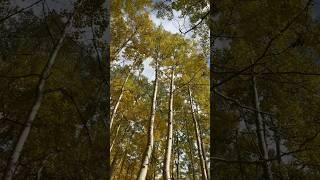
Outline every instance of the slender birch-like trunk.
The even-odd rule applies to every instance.
[[[254,96],[254,102],[256,110],[257,110],[256,115],[256,122],[255,120],[256,126],[256,131],[258,139],[258,143],[263,162],[263,164],[264,178],[267,180],[271,180],[273,179],[271,167],[271,162],[267,161],[269,159],[267,147],[265,139],[263,123],[263,119],[261,113],[260,103],[258,91],[256,81],[256,79],[254,75],[252,77],[252,84]]]
[[[189,134],[190,136],[188,124],[185,120],[185,124],[187,135],[187,139],[189,150],[189,156],[191,163],[190,161],[190,166],[189,166],[192,171],[192,175],[193,179],[196,179],[195,174],[194,161],[193,157],[194,155],[193,148],[193,144],[191,140]]]
[[[158,92],[158,61],[156,57],[155,62],[155,76],[153,94],[152,101],[151,112],[149,121],[148,134],[148,138],[147,147],[144,153],[144,157],[142,163],[138,177],[138,180],[145,180],[146,178],[147,173],[149,164],[150,163],[151,155],[153,150],[154,142],[154,123],[156,112],[157,90]]]
[[[175,140],[176,138],[177,150],[177,161],[176,166],[177,176],[177,180],[181,179],[180,178],[180,153],[179,142],[179,138],[176,132],[176,136]]]
[[[40,78],[37,85],[36,93],[36,97],[32,105],[32,107],[28,114],[28,116],[23,129],[15,146],[15,148],[13,152],[7,165],[7,167],[6,172],[4,176],[4,180],[9,180],[13,179],[14,174],[18,163],[19,158],[23,149],[25,143],[29,135],[32,125],[33,122],[37,115],[41,105],[43,98],[45,85],[52,68],[55,62],[57,56],[62,46],[66,36],[67,32],[70,28],[72,25],[74,14],[71,17],[68,21],[59,40],[55,46],[51,54],[49,59],[46,64],[40,76]]]
[[[275,141],[276,149],[276,156],[278,164],[279,165],[280,165],[282,160],[281,155],[281,141],[280,132],[280,128],[278,124],[278,122],[277,124],[271,116],[271,121],[273,129],[273,130],[274,135],[273,136]]]
[[[118,164],[119,157],[121,154],[125,154],[125,155],[127,154],[127,150],[122,153],[121,153],[122,151],[115,149],[116,150],[115,153],[113,160],[111,161],[111,165],[109,170],[110,174],[110,179],[112,176],[112,175],[115,171],[118,166],[119,162]],[[134,131],[129,134],[123,134],[120,138],[120,139],[124,139],[125,135],[127,137],[132,137],[134,135]],[[128,144],[128,142],[123,145],[125,146],[129,145]],[[128,126],[125,130],[126,133],[128,129]],[[120,158],[122,161],[123,156]],[[111,154],[111,151],[110,152]]]
[[[121,162],[122,162],[122,160],[123,156],[122,155],[119,159],[119,157],[121,154],[121,152],[120,151],[116,151],[116,152],[113,159],[112,160],[110,166],[110,171],[109,169],[110,175],[110,179],[114,179],[116,178],[112,176],[115,171],[116,173],[116,170]],[[126,154],[126,152],[122,152],[125,154]],[[120,160],[120,163],[119,162]]]
[[[207,167],[207,163],[205,155],[205,150],[203,140],[202,133],[202,129],[200,123],[199,124],[200,138],[200,142],[202,143],[200,143],[203,156],[205,163],[205,168],[208,178],[209,179],[210,179],[208,165]],[[199,111],[200,109],[198,104],[196,105],[197,109],[197,113],[200,120],[201,117]]]
[[[110,130],[111,130],[113,123],[114,120],[116,116],[117,111],[119,106],[125,90],[125,86],[131,74],[129,70],[129,72],[126,77],[126,78],[122,84],[120,94],[112,111],[110,121]]]
[[[191,162],[190,161],[190,165],[192,170],[192,176],[194,180],[195,178],[195,170],[194,166],[193,151],[193,145],[190,139],[189,134],[187,138],[187,139],[190,151],[189,157]],[[188,128],[187,126],[186,128]]]
[[[118,135],[121,125],[122,124],[119,124],[116,130],[116,133],[114,139],[113,139],[111,144],[110,147],[110,154],[112,150],[117,139]]]
[[[214,126],[215,128],[215,121],[214,117],[215,117],[214,111],[215,107],[215,96],[214,92],[215,88],[214,87],[216,77],[214,75],[215,68],[214,64],[214,60],[216,55],[215,46],[215,40],[218,36],[215,36],[215,29],[214,25],[215,19],[216,16],[219,2],[214,0],[210,0],[209,2],[210,6],[209,13],[209,20],[208,22],[210,34],[210,62],[210,112],[210,131],[211,133],[215,131]],[[214,163],[211,159],[214,155],[214,147],[213,149],[215,142],[213,137],[211,134],[210,142],[210,175],[212,179],[212,177],[214,173],[213,164]]]
[[[172,66],[171,71],[170,85],[169,100],[169,105],[168,120],[167,141],[167,145],[164,162],[163,173],[163,178],[167,180],[168,179],[170,179],[170,166],[172,150],[173,134],[173,95],[174,77],[174,66]]]
[[[124,169],[125,163],[126,160],[127,162],[127,156],[125,155],[121,157],[123,158],[122,159],[120,168],[118,176],[118,179],[122,179],[121,176],[122,178],[122,173]]]
[[[191,110],[194,126],[196,135],[196,139],[197,143],[198,155],[200,159],[200,163],[201,167],[202,177],[204,180],[208,180],[207,172],[206,171],[205,167],[206,167],[205,163],[206,163],[205,161],[201,144],[201,139],[200,135],[199,124],[196,118],[194,107],[193,103],[191,90],[189,85],[188,90],[189,94],[189,98]]]

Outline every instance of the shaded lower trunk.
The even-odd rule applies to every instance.
[[[205,162],[206,164],[205,159],[203,153],[202,147],[201,144],[201,139],[200,135],[199,124],[196,117],[194,108],[194,104],[192,98],[191,88],[190,87],[188,88],[189,94],[189,98],[191,110],[194,126],[195,130],[196,138],[197,143],[198,155],[200,159],[200,163],[202,176],[202,179],[207,180],[208,180],[207,172],[206,171],[205,166],[206,168]]]
[[[177,176],[177,180],[181,179],[180,178],[180,152],[179,143],[179,139],[177,135],[176,136],[177,151],[177,161],[176,166]]]
[[[27,121],[26,119],[25,125],[19,137],[12,154],[9,161],[7,165],[6,172],[3,178],[5,180],[9,180],[13,179],[13,178],[20,156],[31,130],[32,124],[37,115],[43,100],[45,85],[52,68],[55,62],[57,56],[62,46],[66,36],[67,32],[71,27],[73,20],[73,14],[70,19],[69,19],[59,40],[55,46],[51,54],[49,59],[46,64],[40,76],[40,78],[37,85],[36,93],[36,97],[28,114]]]
[[[209,179],[210,179],[209,172],[207,165],[207,163],[205,155],[205,150],[203,140],[202,133],[203,135],[201,125],[199,122],[200,139],[200,142],[202,143],[200,143],[203,156],[205,163],[205,168],[208,178]],[[200,109],[198,105],[197,106],[197,113],[200,120],[199,108]]]
[[[196,179],[195,176],[195,172],[194,161],[193,157],[194,157],[193,147],[193,143],[191,141],[189,134],[190,134],[189,132],[189,128],[187,122],[185,122],[185,124],[187,135],[187,139],[189,150],[190,165],[189,168],[190,169],[192,170],[192,178],[195,179]]]
[[[270,161],[266,161],[269,159],[267,145],[265,140],[264,125],[262,116],[260,112],[261,112],[259,96],[257,88],[256,79],[254,75],[252,78],[252,79],[254,98],[254,102],[256,110],[257,110],[256,115],[256,122],[255,120],[256,128],[256,132],[258,139],[258,144],[261,155],[262,160],[264,161],[263,164],[263,173],[264,179],[268,180],[272,180],[273,179],[271,167],[271,163]]]

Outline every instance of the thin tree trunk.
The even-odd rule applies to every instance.
[[[208,180],[207,171],[206,173],[205,165],[206,167],[205,162],[206,164],[202,151],[203,153],[201,146],[201,142],[199,126],[198,122],[195,115],[195,112],[193,104],[192,95],[191,90],[189,85],[188,89],[189,93],[189,98],[191,110],[195,130],[197,143],[198,151],[198,155],[200,159],[201,170],[202,174],[202,178],[206,180]]]
[[[271,124],[272,122],[274,136],[273,136],[275,141],[276,149],[276,156],[278,164],[281,165],[282,158],[281,157],[281,146],[280,148],[281,142],[280,132],[279,128],[280,129],[278,125],[275,123],[273,118],[271,116]]]
[[[119,124],[116,130],[116,133],[114,138],[110,146],[110,154],[114,146],[115,142],[117,139],[118,134],[121,126],[121,124]]]
[[[171,169],[170,167],[171,173],[170,175],[171,175],[170,178],[170,179],[174,180],[174,162],[171,162],[171,167],[170,165]]]
[[[119,154],[120,154],[122,153],[118,150],[119,151],[116,151],[113,159],[111,163],[110,170],[109,169],[110,175],[110,179],[112,176],[112,175],[115,171],[117,167],[118,163],[117,164]],[[128,137],[132,137],[134,135],[134,131],[131,132],[131,133],[126,136]],[[123,139],[125,137],[126,133],[124,133],[121,137],[120,139]],[[126,155],[128,150],[125,150],[124,153]],[[128,127],[127,129],[126,127],[125,132],[127,132]],[[129,145],[127,144],[129,143],[125,143],[125,146]],[[110,152],[111,154],[111,151]],[[122,157],[123,159],[123,156]]]
[[[156,174],[157,176],[156,171],[156,165],[157,167],[156,163],[157,159],[156,160],[155,155],[153,152],[152,157],[152,163],[153,161],[152,166],[152,171],[151,175],[153,180],[157,179],[156,178]]]
[[[130,127],[129,124],[123,131],[124,133],[122,134],[120,138],[118,138],[118,136],[120,128],[121,125],[119,123],[119,126],[117,128],[116,134],[113,141],[112,142],[110,146],[110,153],[112,152],[113,148],[119,140],[123,140],[125,137],[129,137],[133,136],[134,132],[133,130],[130,134],[127,134],[128,131]]]
[[[191,160],[190,164],[192,171],[192,176],[194,180],[195,178],[195,172],[194,163],[193,154],[193,150],[192,141],[191,143],[190,138],[188,134],[188,140],[187,138],[188,142],[190,151],[190,162]]]
[[[112,111],[110,121],[110,131],[111,129],[113,124],[114,118],[115,120],[116,114],[118,109],[122,98],[125,90],[125,86],[129,78],[132,73],[130,72],[138,65],[140,64],[135,64],[140,62],[138,60],[138,62],[134,62],[130,69],[129,70],[127,75],[123,83],[122,84],[119,97],[118,98],[115,105],[113,110]]]
[[[174,77],[174,66],[172,66],[171,71],[170,89],[169,96],[169,104],[168,121],[167,140],[167,144],[166,153],[164,161],[163,174],[163,178],[167,180],[168,179],[170,179],[170,166],[172,150],[173,132],[173,95]]]
[[[188,155],[190,159],[189,170],[191,169],[192,171],[192,179],[196,179],[195,174],[194,162],[193,157],[194,153],[193,152],[193,143],[191,142],[189,128],[189,123],[188,125],[187,121],[185,121],[184,124],[186,128],[187,137],[187,141],[189,146],[187,147],[189,147],[189,151]],[[187,117],[185,110],[184,113],[185,117]]]
[[[264,161],[263,165],[264,177],[267,180],[271,180],[273,179],[271,167],[271,162],[267,161],[269,159],[267,147],[265,140],[264,134],[263,119],[261,113],[259,96],[257,88],[256,79],[254,75],[252,77],[253,90],[254,94],[254,100],[255,108],[257,109],[256,116],[256,132],[257,134],[259,147],[262,158]]]
[[[205,163],[205,168],[208,178],[209,179],[210,179],[209,174],[209,170],[207,166],[207,163],[205,155],[205,149],[204,147],[202,133],[203,135],[201,125],[199,121],[199,126],[200,138],[200,142],[202,143],[200,143],[203,156]],[[197,113],[200,120],[199,108],[200,109],[198,104],[196,105],[197,109]]]
[[[154,143],[154,123],[156,111],[157,92],[158,90],[158,61],[159,60],[155,59],[155,76],[153,94],[152,101],[151,112],[149,121],[148,134],[148,140],[147,147],[144,153],[144,157],[142,163],[138,177],[138,180],[145,180],[147,175],[148,167],[153,149]]]
[[[189,131],[188,123],[185,120],[185,124],[187,135],[187,140],[189,147],[190,152],[189,154],[190,158],[189,156],[191,162],[190,163],[191,168],[189,169],[192,169],[192,175],[193,179],[196,179],[195,176],[194,160],[193,157],[194,153],[193,152],[193,143],[191,141],[189,134],[190,134]]]
[[[177,150],[177,163],[176,164],[177,168],[176,166],[177,176],[177,180],[181,179],[180,178],[180,168],[179,170],[180,166],[180,153],[179,142],[179,138],[177,134],[176,136],[175,140],[176,138]]]
[[[110,166],[110,171],[109,169],[110,175],[110,179],[113,179],[112,176],[116,169],[118,160],[119,152],[118,150],[115,154]]]
[[[60,50],[62,46],[68,30],[69,30],[72,24],[74,15],[72,15],[70,19],[68,21],[60,38],[58,42],[55,46],[53,51],[50,56],[50,57],[41,74],[37,85],[36,96],[31,109],[28,114],[28,117],[26,121],[25,126],[22,131],[16,144],[13,152],[8,163],[6,171],[4,178],[4,180],[10,180],[13,178],[17,164],[25,143],[29,135],[31,127],[33,122],[36,117],[41,105],[43,98],[45,85],[52,68],[55,62],[57,55]]]
[[[123,157],[122,155],[122,158],[120,159],[122,159],[119,173],[118,179],[121,180],[122,174],[124,168],[122,168],[126,165],[124,165],[126,160],[127,160],[126,152]]]
[[[117,111],[121,100],[123,96],[125,88],[125,86],[131,74],[130,71],[129,72],[126,77],[126,78],[122,84],[121,89],[120,95],[119,96],[113,109],[111,114],[110,123],[110,131],[112,128],[113,122],[116,116]]]
[[[215,40],[217,37],[215,34],[215,28],[214,26],[215,18],[217,14],[217,10],[219,5],[219,1],[214,0],[210,0],[209,2],[210,6],[209,13],[209,20],[208,22],[210,34],[210,62],[210,113],[210,133],[212,134],[215,130],[214,118],[215,102],[215,96],[214,92],[215,88],[214,87],[216,78],[214,75],[215,68],[214,64],[214,60],[216,55],[215,46]],[[213,177],[214,173],[213,167],[214,163],[212,159],[211,161],[211,157],[213,157],[215,152],[214,146],[215,142],[215,138],[213,138],[213,135],[211,135],[210,142],[210,174],[211,178]]]

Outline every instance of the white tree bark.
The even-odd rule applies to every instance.
[[[264,177],[267,180],[271,180],[273,179],[271,167],[271,163],[270,161],[266,161],[269,159],[267,146],[266,144],[263,125],[263,120],[262,116],[260,112],[261,112],[259,96],[257,87],[256,80],[255,76],[253,74],[252,78],[254,97],[254,102],[256,110],[257,110],[256,115],[256,131],[258,139],[258,143],[261,155],[264,161],[263,165]]]
[[[53,65],[54,65],[57,55],[61,48],[65,39],[67,32],[70,28],[72,24],[73,20],[73,15],[68,21],[60,38],[54,49],[50,56],[50,57],[41,74],[37,85],[36,96],[31,109],[28,115],[25,125],[24,129],[23,129],[15,146],[15,148],[8,163],[6,172],[4,178],[5,180],[9,180],[13,179],[13,178],[17,164],[25,143],[29,135],[31,127],[33,122],[36,117],[42,102],[44,94],[44,88],[48,77]]]
[[[201,167],[202,177],[204,180],[208,180],[208,177],[207,172],[205,168],[206,167],[205,160],[201,144],[201,139],[200,135],[199,124],[196,118],[195,111],[192,98],[192,93],[189,85],[188,90],[189,94],[189,98],[191,110],[194,126],[196,135],[197,147],[198,151],[198,155],[200,159],[200,163]]]
[[[177,180],[181,179],[180,178],[180,149],[179,142],[179,138],[176,132],[176,139],[175,137],[177,146],[176,150],[177,154],[176,170],[177,176]]]
[[[110,154],[112,150],[117,139],[118,135],[121,125],[122,124],[119,124],[116,130],[115,136],[113,140],[112,141],[111,145],[110,146]]]
[[[119,96],[117,100],[115,105],[111,114],[110,123],[110,130],[111,130],[113,123],[114,119],[115,119],[118,108],[120,104],[120,102],[123,96],[125,88],[125,86],[131,74],[129,70],[128,76],[127,74],[126,78],[123,83],[121,87],[121,91]]]
[[[158,90],[158,63],[156,58],[155,61],[155,76],[153,94],[152,101],[151,112],[149,121],[148,136],[148,140],[147,147],[144,153],[144,158],[142,162],[142,163],[138,177],[138,180],[145,180],[146,178],[147,173],[149,164],[150,163],[151,155],[153,150],[154,142],[154,123],[156,111],[157,92]]]
[[[167,143],[166,153],[165,155],[163,171],[163,178],[167,180],[168,179],[170,179],[170,166],[172,150],[173,134],[173,95],[174,77],[174,66],[172,66],[171,71],[170,85],[169,100],[169,107],[168,118]]]
[[[202,131],[202,129],[200,123],[198,123],[200,135],[200,142],[202,143],[200,143],[203,156],[205,163],[205,168],[208,178],[209,179],[210,179],[208,166],[207,163],[205,156],[205,150],[203,142]],[[200,120],[201,117],[199,111],[200,109],[198,104],[196,104],[197,109],[197,113]]]
[[[190,162],[189,166],[190,164],[189,169],[193,170],[192,171],[192,178],[195,179],[196,179],[195,172],[194,162],[193,158],[194,154],[193,149],[193,145],[189,135],[188,127],[189,129],[187,122],[185,124],[186,130],[188,135],[187,136],[187,140],[189,148],[189,152],[188,156],[189,155]]]

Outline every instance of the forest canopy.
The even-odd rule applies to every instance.
[[[21,179],[136,179],[140,180],[153,179],[239,179],[243,180],[304,179],[320,179],[320,123],[319,119],[320,95],[320,66],[319,61],[320,39],[320,0],[292,0],[288,1],[264,0],[257,1],[253,0],[240,1],[228,0],[121,0],[116,1],[90,0],[70,0],[66,1],[46,0],[1,0],[0,8],[0,175],[4,180]]]

